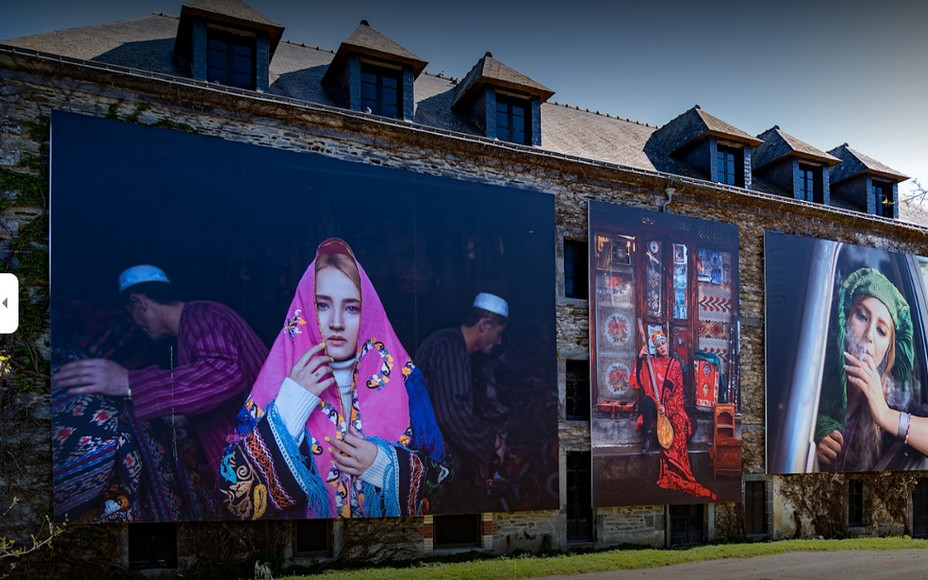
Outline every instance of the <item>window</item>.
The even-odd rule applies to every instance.
[[[799,164],[799,178],[797,184],[799,188],[797,192],[796,198],[820,204],[824,203],[822,183],[822,168],[803,164]]]
[[[764,481],[745,481],[744,506],[744,523],[746,535],[765,535],[767,531],[766,502],[766,490]]]
[[[256,72],[255,43],[253,39],[209,29],[207,37],[207,80],[213,82],[245,89],[254,89]]]
[[[566,456],[567,470],[566,476],[567,494],[566,515],[567,519],[567,542],[586,542],[593,541],[593,524],[591,458],[591,452],[568,452]]]
[[[684,547],[698,545],[703,543],[703,529],[704,505],[669,505],[670,529],[670,541],[671,547]]]
[[[481,515],[444,515],[442,516],[434,516],[433,523],[433,546],[437,549],[446,548],[479,547],[481,543]]]
[[[848,527],[864,527],[864,488],[863,481],[859,479],[852,479],[848,481]]]
[[[564,239],[564,246],[565,297],[588,299],[588,258],[587,245],[586,241]]]
[[[928,480],[923,478],[919,478],[912,493],[913,511],[911,537],[920,538],[928,538]]]
[[[401,94],[402,80],[402,73],[398,70],[393,70],[366,64],[362,64],[361,73],[361,110],[369,109],[371,113],[387,117],[400,118],[402,111],[402,98]]]
[[[883,217],[894,218],[893,188],[890,183],[874,181],[873,186],[876,205],[875,214]]]
[[[567,420],[590,420],[590,404],[591,390],[589,364],[589,360],[566,360],[566,383],[565,404]]]
[[[731,185],[740,186],[744,186],[743,163],[741,161],[742,151],[737,148],[719,145],[717,148],[716,161],[716,182]]]
[[[329,520],[314,519],[312,520],[299,520],[295,521],[294,530],[294,555],[299,557],[326,556],[330,555],[329,532]]]
[[[130,567],[134,569],[161,568],[177,568],[177,549],[176,526],[172,523],[137,523],[128,525],[128,554]]]
[[[522,144],[531,144],[531,110],[529,101],[504,96],[497,94],[496,103],[496,137],[501,140]]]

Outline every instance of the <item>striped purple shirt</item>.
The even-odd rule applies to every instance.
[[[204,475],[210,474],[210,487],[218,475],[218,466],[227,435],[232,429],[233,419],[242,406],[268,354],[268,350],[243,318],[231,308],[219,303],[208,301],[184,302],[178,329],[178,365],[173,369],[164,369],[154,366],[129,371],[129,383],[137,416],[141,419],[150,419],[178,414],[188,416],[195,439],[200,443],[209,466]]]

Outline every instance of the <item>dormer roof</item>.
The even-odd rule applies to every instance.
[[[175,50],[180,54],[187,54],[191,40],[193,22],[199,18],[227,24],[234,29],[259,30],[267,33],[269,44],[269,60],[273,55],[281,39],[284,27],[269,19],[265,16],[240,0],[193,0],[182,6],[179,20]]]
[[[411,67],[414,77],[418,77],[428,63],[420,57],[372,28],[366,20],[362,20],[359,25],[340,45],[323,79],[324,82],[329,80],[330,72],[334,75],[336,71],[342,70],[350,54],[357,53],[374,57],[378,59],[401,64]]]
[[[753,147],[759,145],[762,141],[702,110],[698,104],[675,118],[654,132],[653,138],[662,150],[670,154],[675,154],[685,149],[707,137],[711,136]]]
[[[904,181],[909,177],[849,147],[846,142],[840,146],[827,152],[841,160],[841,164],[834,168],[830,175],[832,184],[847,180],[864,173],[896,182]]]
[[[486,52],[458,85],[455,90],[452,107],[467,101],[477,94],[483,86],[490,84],[503,89],[508,89],[538,97],[540,102],[544,102],[555,94],[552,90],[495,59],[490,52]]]
[[[788,134],[775,125],[775,126],[757,136],[763,141],[755,149],[752,154],[753,166],[758,169],[787,157],[791,156],[829,166],[836,165],[842,161],[838,158],[814,147]]]

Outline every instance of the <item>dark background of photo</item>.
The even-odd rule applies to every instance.
[[[54,111],[52,118],[51,277],[52,350],[86,351],[108,340],[101,337],[117,325],[126,333],[131,321],[119,305],[117,277],[128,266],[146,262],[162,267],[186,299],[209,299],[229,305],[240,313],[269,346],[282,326],[297,285],[321,241],[334,235],[347,241],[371,279],[400,340],[411,355],[434,330],[461,324],[477,292],[491,291],[508,299],[511,319],[504,337],[507,382],[500,396],[515,411],[510,447],[524,451],[533,465],[531,481],[514,510],[558,508],[556,483],[552,492],[549,478],[557,479],[557,400],[554,302],[555,266],[554,197],[534,191],[462,181],[332,159],[321,155],[283,151],[111,120]],[[126,352],[147,342],[136,337],[120,346]],[[135,355],[137,364],[165,357]]]

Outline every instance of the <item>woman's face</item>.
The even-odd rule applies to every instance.
[[[360,291],[348,277],[336,268],[326,267],[316,273],[315,282],[315,297],[317,318],[328,355],[338,362],[354,358],[357,352],[361,315],[361,300]]]
[[[891,345],[893,332],[893,322],[890,314],[883,302],[873,296],[865,296],[856,300],[853,305],[846,326],[846,346],[851,354],[860,359],[865,353],[871,356],[876,366],[881,365],[887,352]]]

